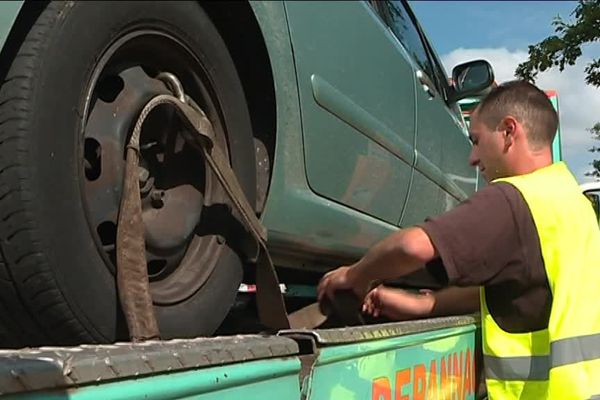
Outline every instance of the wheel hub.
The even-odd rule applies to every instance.
[[[208,278],[218,259],[222,248],[216,236],[203,226],[203,203],[223,199],[223,192],[207,170],[202,156],[184,141],[180,133],[182,126],[169,106],[159,106],[148,117],[141,130],[139,176],[142,213],[145,229],[146,255],[153,299],[157,303],[165,304],[181,301],[195,293]],[[139,32],[130,34],[116,42],[106,53],[97,68],[96,77],[90,86],[88,110],[83,135],[84,197],[86,201],[88,221],[109,268],[114,273],[115,258],[116,226],[123,182],[125,144],[142,107],[155,95],[172,93],[156,75],[163,67],[152,59],[150,48],[156,53],[168,53],[173,66],[189,85],[185,88],[187,93],[196,94],[196,102],[203,105],[208,115],[218,114],[212,101],[209,88],[203,87],[201,77],[194,76],[194,71],[202,70],[186,50],[173,39],[158,33]],[[216,128],[217,140],[227,150],[224,134]],[[137,60],[126,60],[126,54],[145,54]]]

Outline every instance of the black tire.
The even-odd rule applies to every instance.
[[[90,225],[82,181],[83,126],[86,113],[86,92],[102,54],[123,35],[134,30],[149,29],[167,34],[183,44],[202,66],[219,112],[208,117],[218,119],[225,133],[232,165],[250,201],[255,201],[256,177],[250,119],[241,84],[224,42],[206,14],[197,2],[51,2],[32,26],[11,65],[0,91],[0,247],[2,259],[0,267],[0,347],[17,347],[25,345],[99,343],[128,339],[117,296],[114,269],[101,249],[97,235]],[[242,262],[237,253],[224,244],[214,269],[204,284],[185,300],[172,304],[155,305],[162,338],[209,335],[219,326],[233,302],[242,276]]]

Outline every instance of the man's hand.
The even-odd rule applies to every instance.
[[[388,288],[381,285],[370,291],[365,298],[362,309],[364,313],[376,317],[384,316],[395,321],[399,321],[427,317],[431,315],[435,302],[434,294],[428,290],[421,290],[419,295],[399,289]]]
[[[318,299],[320,303],[325,297],[332,299],[335,291],[339,290],[350,289],[362,300],[369,289],[369,282],[363,282],[357,277],[353,266],[342,266],[325,274],[317,287]]]
[[[356,263],[350,266],[343,266],[326,274],[318,285],[318,298],[321,302],[325,296],[331,298],[336,290],[348,289],[353,290],[361,301],[371,287],[371,282],[398,278],[415,271],[434,258],[438,256],[437,252],[425,231],[419,227],[412,227],[395,232],[369,249],[365,255]]]
[[[419,318],[469,314],[479,310],[479,287],[449,287],[435,292],[421,289],[417,295],[400,289],[388,288],[381,285],[367,293],[363,305],[363,312],[374,317],[384,316],[392,320],[398,321]]]

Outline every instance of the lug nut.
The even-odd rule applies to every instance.
[[[164,191],[153,191],[150,195],[151,203],[154,208],[162,208],[164,205],[164,200],[163,200],[165,195]]]

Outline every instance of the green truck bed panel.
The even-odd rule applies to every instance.
[[[465,316],[334,329],[281,331],[278,335],[253,335],[108,345],[89,345],[66,348],[47,348],[0,351],[0,388],[2,400],[75,399],[204,399],[235,400],[268,399],[373,399],[377,400],[443,398],[446,393],[461,399],[474,399],[477,385],[476,357],[477,317]]]

